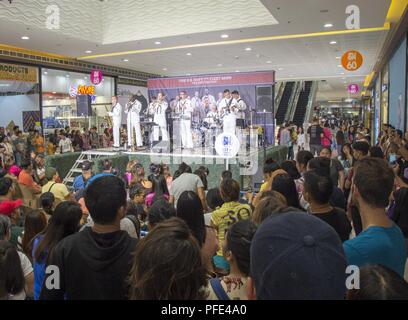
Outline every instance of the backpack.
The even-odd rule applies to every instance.
[[[126,219],[127,217],[133,224],[135,228],[136,232],[137,235],[140,240],[140,234],[141,228],[139,219],[136,216],[132,215],[126,215]]]

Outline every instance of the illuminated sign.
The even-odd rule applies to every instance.
[[[72,85],[70,85],[69,93],[70,97],[74,98],[78,95],[90,95],[92,99],[93,103],[96,99],[95,90],[95,87],[93,86],[80,85],[76,88]]]
[[[350,50],[352,51],[347,51],[342,57],[342,66],[348,71],[355,71],[359,69],[362,66],[363,62],[363,57],[361,53],[355,50]]]

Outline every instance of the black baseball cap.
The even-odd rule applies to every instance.
[[[84,171],[88,171],[92,169],[93,165],[94,164],[90,161],[87,161],[87,160],[83,162],[81,166],[81,169]]]
[[[294,210],[290,212],[267,218],[260,226],[252,241],[251,250],[251,276],[254,280],[255,287],[258,300],[305,300],[344,299],[346,292],[346,272],[347,263],[342,243],[336,231],[324,221],[312,215]]]

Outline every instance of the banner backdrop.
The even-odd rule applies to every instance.
[[[261,97],[259,93],[262,86],[273,86],[275,83],[275,71],[260,71],[262,72],[233,73],[204,75],[197,75],[185,77],[171,77],[148,79],[148,92],[150,101],[160,92],[164,93],[166,101],[171,105],[181,91],[186,91],[190,99],[197,95],[201,99],[205,96],[209,96],[210,104],[214,103],[223,98],[223,91],[228,88],[231,92],[237,90],[247,105],[246,119],[250,118],[250,112],[257,111],[257,102]],[[265,126],[267,131],[268,141],[271,145],[273,142],[273,117],[267,117],[267,121],[258,122],[259,116],[253,114],[253,124],[261,124]],[[274,98],[271,93],[271,101],[269,113],[273,115],[272,102]]]

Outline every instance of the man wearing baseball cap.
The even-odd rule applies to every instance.
[[[341,240],[334,229],[326,223],[318,218],[301,212],[293,211],[268,218],[262,223],[253,239],[251,247],[251,260],[250,269],[251,277],[248,287],[248,295],[249,299],[266,300],[299,300],[344,299],[346,291],[346,270],[347,264]]]
[[[61,201],[69,200],[73,198],[70,192],[66,186],[62,183],[60,183],[60,178],[58,173],[56,169],[52,167],[48,167],[45,172],[45,176],[48,181],[48,183],[43,186],[42,189],[42,193],[50,192],[54,194],[55,198]]]
[[[10,242],[16,246],[17,246],[18,242],[18,237],[22,235],[24,228],[20,227],[19,225],[21,217],[20,210],[19,208],[22,206],[23,200],[19,199],[15,201],[9,200],[5,200],[0,202],[0,215],[4,215],[10,217],[11,227],[10,231],[11,235]]]
[[[85,188],[87,182],[92,176],[92,169],[93,163],[89,161],[86,160],[81,164],[82,174],[76,177],[74,180],[73,184],[74,192],[76,192],[80,190]]]

